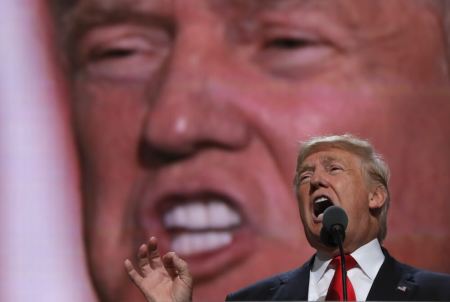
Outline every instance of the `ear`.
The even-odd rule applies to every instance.
[[[369,193],[369,208],[372,209],[378,209],[382,207],[386,201],[387,197],[387,192],[385,188],[381,185],[376,185],[373,190]]]

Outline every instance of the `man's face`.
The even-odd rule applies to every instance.
[[[437,269],[442,252],[440,236],[448,236],[449,204],[445,199],[450,187],[448,167],[449,99],[442,30],[437,15],[409,0],[402,1],[208,0],[80,0],[67,20],[72,30],[69,37],[72,72],[73,107],[82,161],[87,251],[92,276],[100,296],[106,301],[132,301],[141,296],[123,271],[123,259],[134,256],[137,247],[151,235],[158,236],[162,252],[174,250],[188,261],[196,281],[194,300],[221,300],[226,293],[268,275],[294,267],[308,258],[313,251],[303,236],[292,185],[298,141],[314,135],[349,132],[370,139],[387,158],[394,176],[390,247],[408,261]],[[403,247],[432,245],[432,263],[402,252]],[[423,213],[416,204],[425,202],[441,211]],[[419,228],[427,241],[412,235]]]
[[[383,205],[386,199],[385,191],[374,185],[370,184],[363,168],[361,159],[356,155],[345,150],[329,147],[313,153],[306,158],[300,166],[298,196],[300,213],[305,232],[309,242],[314,248],[330,253],[337,252],[336,249],[330,248],[321,243],[320,234],[322,227],[323,211],[329,206],[333,205],[341,207],[345,210],[349,219],[344,246],[345,252],[350,253],[376,237],[379,229],[378,218],[372,214]]]

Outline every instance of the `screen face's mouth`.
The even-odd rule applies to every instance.
[[[228,245],[233,241],[234,231],[239,228],[243,219],[240,212],[228,202],[222,198],[209,196],[203,198],[188,200],[175,204],[166,210],[163,215],[163,225],[167,233],[169,233],[171,238],[171,249],[184,256],[191,256],[211,252],[215,250],[223,248]]]

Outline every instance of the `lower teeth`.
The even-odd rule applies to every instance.
[[[188,255],[215,250],[230,244],[233,238],[232,233],[228,231],[209,231],[211,232],[193,233],[182,233],[174,236],[171,247],[176,252],[183,255]]]

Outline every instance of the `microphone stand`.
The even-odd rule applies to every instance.
[[[331,228],[335,236],[339,248],[341,259],[341,273],[342,283],[343,289],[342,287],[343,293],[343,299],[344,301],[348,301],[347,290],[347,283],[346,285],[347,274],[346,267],[345,256],[343,248],[343,244],[341,235],[342,227],[341,225],[335,225]]]

